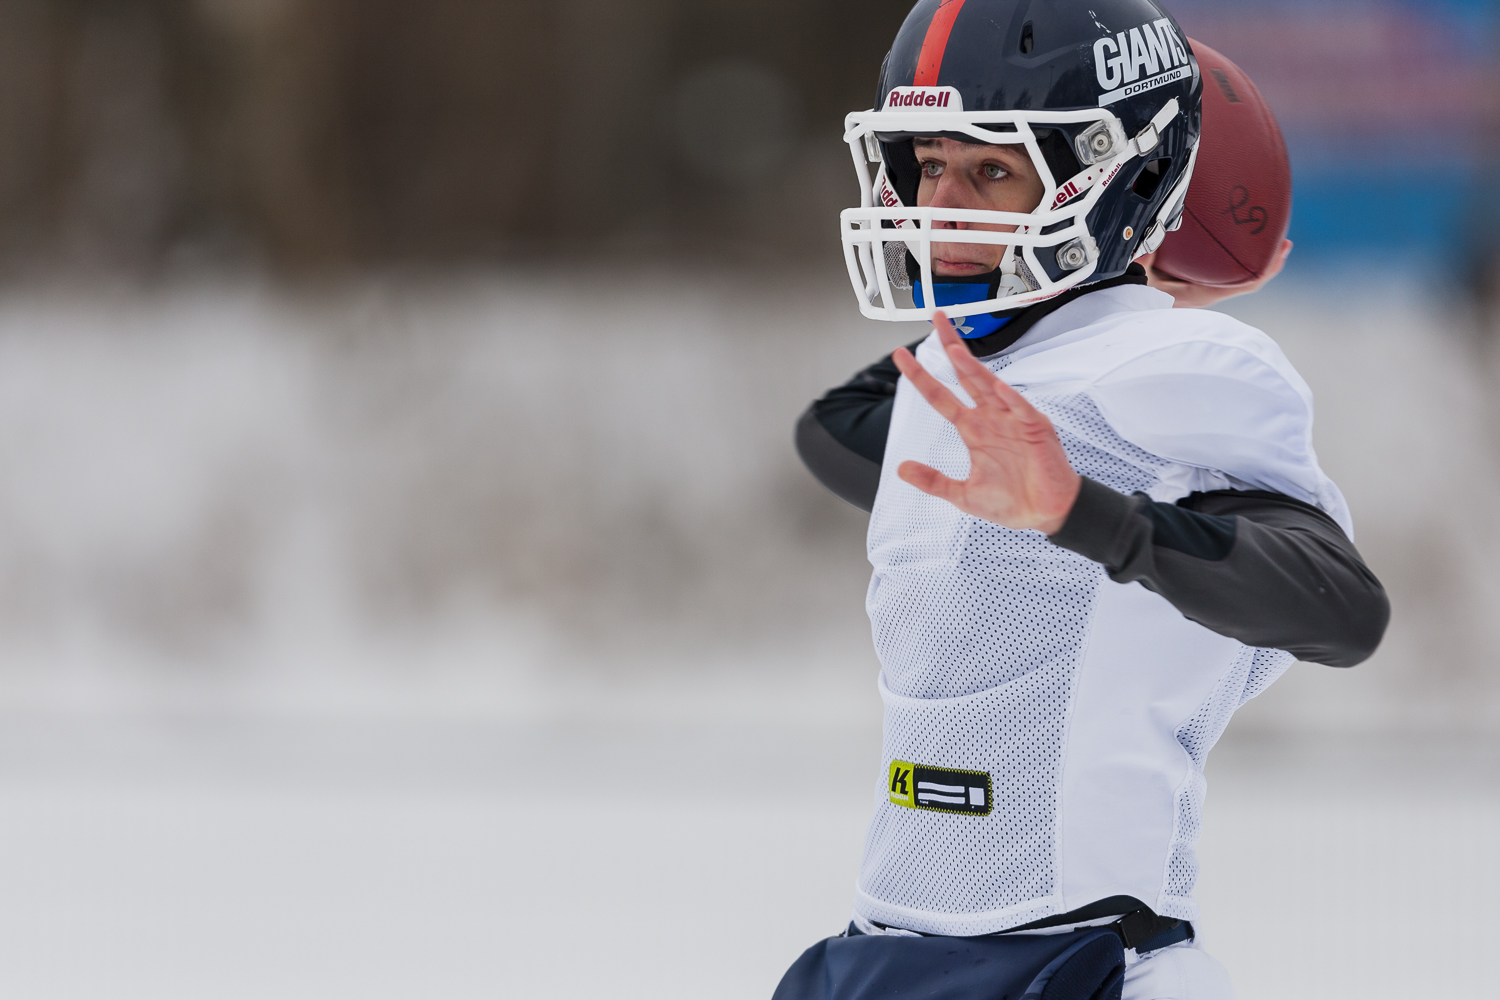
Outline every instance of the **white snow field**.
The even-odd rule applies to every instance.
[[[58,290],[0,295],[0,778],[0,996],[23,998],[765,998],[798,952],[845,921],[878,759],[878,706],[864,601],[863,516],[824,494],[796,464],[789,428],[805,401],[917,331],[859,320],[834,279],[742,281],[644,272],[581,288],[564,274],[539,272],[376,284],[300,296],[240,285],[126,292]],[[1381,653],[1352,672],[1300,664],[1239,716],[1210,762],[1201,929],[1247,999],[1492,995],[1500,884],[1500,549],[1489,499],[1499,487],[1493,357],[1457,312],[1407,291],[1285,282],[1233,310],[1275,334],[1319,395],[1319,454],[1352,503],[1362,551],[1391,590],[1396,617]]]
[[[0,996],[44,999],[127,998],[766,998],[796,954],[846,921],[879,744],[875,730],[734,723],[693,725],[262,722],[203,720],[149,723],[8,722],[0,795]],[[1234,975],[1241,999],[1491,997],[1496,894],[1500,892],[1500,757],[1494,744],[1289,739],[1221,745],[1211,766],[1201,889],[1204,940]]]

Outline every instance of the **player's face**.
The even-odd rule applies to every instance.
[[[920,171],[917,206],[1030,213],[1038,206],[1045,188],[1025,148],[1018,145],[989,145],[965,143],[945,138],[913,140]],[[987,273],[998,266],[1007,248],[1003,245],[935,242],[932,247],[934,274],[945,276],[969,276]],[[1014,231],[1015,226],[945,221],[932,223],[935,229],[1005,231]]]

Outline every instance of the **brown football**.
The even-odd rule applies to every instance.
[[[1275,117],[1248,76],[1230,60],[1202,43],[1189,40],[1204,79],[1202,134],[1196,164],[1187,195],[1181,228],[1168,234],[1153,259],[1153,267],[1170,276],[1205,285],[1228,287],[1259,279],[1273,261],[1286,234],[1291,212],[1291,174],[1284,141]]]

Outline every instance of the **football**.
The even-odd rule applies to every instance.
[[[1203,43],[1189,39],[1204,80],[1202,133],[1196,164],[1187,195],[1181,228],[1167,234],[1151,266],[1169,276],[1209,286],[1228,287],[1260,279],[1276,256],[1287,231],[1291,209],[1291,175],[1285,144],[1275,117],[1248,76],[1230,60]]]

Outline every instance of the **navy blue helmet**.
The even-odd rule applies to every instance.
[[[865,316],[894,320],[930,319],[935,308],[974,320],[958,323],[965,337],[991,334],[1007,314],[1078,285],[1119,276],[1136,257],[1154,250],[1179,221],[1199,141],[1202,81],[1185,33],[1155,0],[920,0],[901,27],[882,68],[877,108],[847,116],[845,133],[861,183],[862,206],[841,213],[842,236],[849,272]],[[1044,187],[1041,202],[1029,213],[918,206],[919,166],[913,139],[946,138],[972,144],[1005,144],[1024,148]],[[951,241],[935,223],[965,226],[963,242],[1005,247],[1000,264],[987,274],[957,278],[933,275],[931,243]]]

